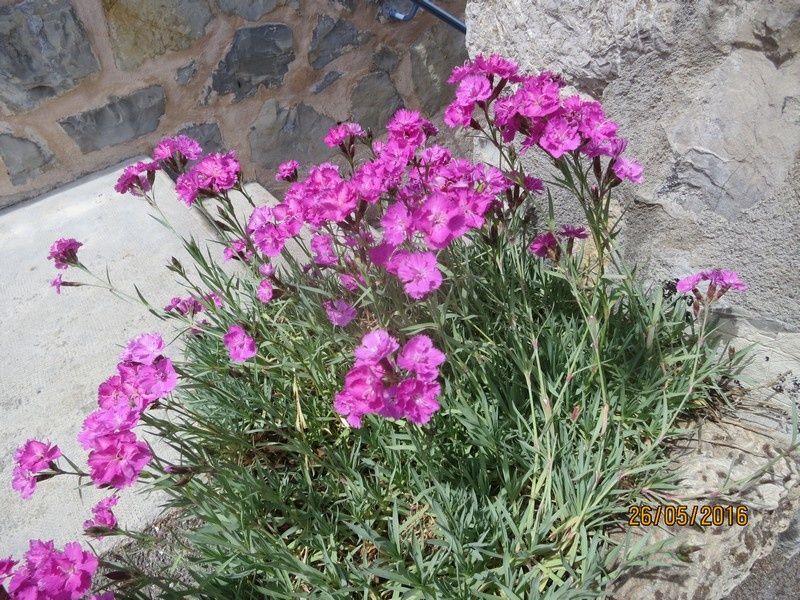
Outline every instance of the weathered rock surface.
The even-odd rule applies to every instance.
[[[453,87],[447,83],[454,66],[461,65],[467,58],[467,53],[464,35],[448,26],[440,24],[430,29],[410,50],[413,85],[416,93],[422,103],[422,107],[427,114],[434,114],[453,99]]]
[[[198,69],[194,60],[187,64],[177,69],[175,79],[179,84],[184,85],[188,83],[196,74]]]
[[[312,92],[315,94],[320,93],[332,84],[341,77],[341,73],[337,71],[329,71],[318,81],[312,86]]]
[[[467,5],[469,52],[498,52],[516,59],[525,70],[553,69],[583,92],[596,94],[630,140],[629,151],[645,165],[645,182],[640,186],[621,186],[619,197],[627,207],[623,244],[627,254],[639,262],[649,276],[661,278],[680,276],[698,268],[723,267],[739,271],[751,288],[735,298],[736,311],[774,332],[800,329],[800,255],[795,246],[800,224],[797,202],[800,195],[800,86],[800,8],[796,1],[705,0],[694,4],[673,0],[656,3],[622,0],[588,3],[572,0],[558,3],[516,0],[474,0]]]
[[[34,108],[42,101],[72,88],[85,76],[98,71],[99,65],[93,53],[84,29],[73,8],[68,0],[26,0],[16,4],[0,7],[0,102],[10,111],[25,111]]]
[[[375,72],[364,77],[358,82],[353,90],[351,103],[352,109],[352,120],[361,124],[365,128],[371,128],[376,132],[384,129],[388,121],[395,112],[404,105],[403,100],[386,72]]]
[[[155,130],[165,110],[166,99],[162,86],[153,85],[123,97],[111,97],[106,105],[64,119],[58,122],[66,132],[78,145],[83,153],[86,153],[132,140]]]
[[[0,156],[10,177],[12,185],[22,185],[38,176],[53,163],[54,157],[45,144],[41,144],[29,139],[17,137],[3,132],[0,136]]]
[[[251,132],[248,137],[253,161],[268,170],[274,169],[283,161],[293,159],[305,164],[322,161],[333,152],[324,144],[323,139],[328,130],[336,124],[333,120],[319,113],[311,107],[304,104],[289,108],[280,106],[274,98],[265,103],[251,128]]]
[[[205,34],[205,30],[212,17],[207,0],[102,0],[117,66],[123,70],[133,70],[149,59],[171,51],[186,49]]]
[[[270,88],[280,86],[295,55],[293,48],[294,43],[292,30],[284,24],[271,23],[260,26],[240,29],[236,32],[231,48],[225,57],[219,64],[212,77],[212,89],[221,95],[235,93],[235,101],[252,95],[260,85]]]
[[[377,70],[391,73],[400,61],[400,57],[390,48],[383,45],[373,57],[372,65],[371,66],[372,70]]]
[[[191,124],[180,129],[176,135],[186,135],[198,141],[203,149],[204,153],[221,152],[226,150],[220,129],[217,123],[210,122],[210,123]]]
[[[250,21],[257,21],[268,13],[275,9],[278,5],[284,3],[277,0],[217,0],[220,10],[228,14],[239,16]]]
[[[312,39],[308,55],[309,64],[314,68],[319,70],[343,54],[346,50],[357,46],[364,41],[365,36],[360,34],[352,22],[341,19],[336,20],[326,15],[320,15],[312,35]]]

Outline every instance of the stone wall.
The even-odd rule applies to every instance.
[[[629,150],[645,166],[645,183],[619,187],[625,212],[623,245],[626,253],[653,279],[665,279],[712,267],[739,270],[751,290],[730,300],[732,318],[725,324],[735,335],[762,343],[753,374],[763,381],[766,371],[800,370],[800,152],[800,4],[795,0],[570,0],[471,0],[467,6],[467,43],[470,54],[496,52],[510,56],[528,70],[554,69],[579,91],[601,100],[630,141]]]
[[[404,0],[71,0],[0,0],[0,163],[0,209],[98,169],[150,151],[158,139],[181,132],[197,137],[208,151],[236,148],[247,178],[259,181],[275,191],[274,168],[282,160],[320,161],[329,153],[320,138],[337,121],[356,118],[369,127],[381,127],[392,112],[402,105],[435,113],[447,100],[452,91],[442,83],[454,65],[465,60],[464,36],[422,11],[409,23],[387,19],[389,6],[404,9],[411,3]],[[465,0],[443,0],[439,5],[462,17]]]

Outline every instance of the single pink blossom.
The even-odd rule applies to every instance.
[[[125,350],[121,356],[121,361],[133,362],[146,365],[151,365],[157,357],[161,355],[165,345],[163,338],[157,333],[142,333],[128,342]]]
[[[562,116],[557,116],[549,120],[544,128],[544,132],[539,142],[542,148],[548,152],[554,158],[559,158],[568,152],[576,149],[580,146],[581,140],[576,125],[572,123]]]
[[[311,247],[315,262],[320,265],[325,266],[332,266],[338,263],[338,257],[334,249],[331,236],[323,234],[317,234],[312,237],[311,242]]]
[[[620,156],[615,160],[612,168],[616,176],[623,180],[628,180],[634,183],[641,183],[643,168],[638,163],[623,156]]]
[[[230,245],[225,247],[223,251],[223,256],[226,261],[234,259],[247,263],[249,263],[253,259],[254,255],[253,251],[249,249],[246,240],[242,239],[237,239],[232,241]]]
[[[359,124],[355,123],[348,122],[342,123],[330,129],[324,139],[325,144],[332,148],[335,148],[343,143],[350,138],[355,137],[361,137],[365,133]]]
[[[37,473],[46,470],[50,464],[62,456],[59,446],[33,439],[30,439],[15,451],[15,461],[18,466],[33,473]]]
[[[125,398],[114,404],[101,408],[91,413],[85,418],[82,429],[76,438],[86,450],[93,450],[97,445],[97,440],[105,436],[118,434],[124,432],[131,431],[138,423],[142,412],[138,406],[131,406]]]
[[[209,154],[204,157],[190,170],[198,175],[201,189],[206,189],[217,194],[228,190],[234,187],[237,183],[241,168],[234,151],[231,151],[225,154],[215,153]]]
[[[273,288],[272,284],[269,279],[265,279],[260,282],[256,294],[259,301],[265,304],[270,302],[273,297]]]
[[[52,280],[51,285],[51,286],[55,288],[56,292],[56,293],[60,295],[61,291],[62,283],[62,275],[58,274],[56,278]]]
[[[86,520],[83,524],[84,529],[96,528],[113,529],[117,526],[118,521],[112,510],[117,504],[119,500],[118,495],[113,495],[99,501],[92,509],[92,519]]]
[[[383,228],[383,241],[396,246],[404,242],[409,236],[412,230],[412,221],[407,206],[402,202],[396,202],[388,206],[381,220],[381,224]]]
[[[706,273],[705,271],[701,271],[680,279],[676,284],[676,288],[679,293],[690,293],[702,280],[707,279]]]
[[[404,252],[396,255],[390,260],[390,268],[404,284],[404,290],[411,298],[420,299],[439,288],[443,279],[435,255],[431,252],[414,253]]]
[[[359,289],[359,281],[354,276],[347,274],[342,273],[338,275],[341,284],[347,291],[354,292]]]
[[[430,420],[433,414],[439,410],[440,405],[437,399],[441,390],[440,384],[434,381],[425,381],[413,378],[403,380],[397,387],[395,401],[398,408],[397,412],[401,414],[408,420],[417,425],[424,425]]]
[[[354,351],[357,366],[366,365],[375,365],[388,356],[396,351],[399,347],[398,341],[385,330],[381,329],[377,329],[365,334],[362,338],[361,343]]]
[[[176,179],[176,192],[180,200],[188,206],[192,206],[197,199],[203,182],[202,178],[198,172],[192,169],[182,174]]]
[[[336,326],[344,327],[356,318],[357,313],[355,308],[345,300],[338,299],[333,301],[328,300],[323,303],[324,308],[331,323]]]
[[[465,78],[460,82],[456,92],[456,101],[463,106],[474,106],[475,103],[488,99],[492,93],[492,88],[487,78],[481,75],[472,75]]]
[[[242,363],[256,355],[257,349],[254,339],[248,335],[245,329],[240,325],[231,325],[223,339],[224,344],[228,350],[230,358],[233,362]]]
[[[432,340],[427,335],[416,335],[408,340],[398,355],[397,363],[399,367],[415,373],[418,379],[429,381],[435,380],[439,374],[438,368],[446,359],[446,355],[435,347]]]
[[[570,225],[566,224],[561,226],[558,230],[558,235],[559,235],[565,238],[576,239],[586,239],[589,234],[585,227]]]
[[[298,161],[294,160],[290,160],[280,164],[275,177],[276,181],[295,181],[297,178],[297,172],[300,165]]]
[[[131,485],[137,480],[140,473],[152,458],[151,452],[145,443],[138,441],[134,433],[128,431],[117,434],[104,436],[96,439],[95,444],[88,458],[91,480],[99,487],[110,487],[118,489],[122,489]]]
[[[745,291],[748,289],[746,284],[742,281],[737,273],[733,271],[717,270],[708,271],[709,280],[720,288],[723,293],[729,289],[732,289],[736,291]]]
[[[200,157],[202,153],[202,148],[198,141],[186,135],[179,135],[174,137],[162,139],[156,146],[153,153],[153,159],[157,161],[161,161],[173,159],[180,161],[194,160]]]
[[[275,273],[275,266],[271,263],[267,262],[260,265],[259,268],[259,272],[262,276],[267,277],[272,277]]]
[[[66,269],[71,265],[77,265],[78,261],[77,254],[78,250],[83,244],[72,238],[62,238],[57,240],[51,245],[48,260],[53,260],[56,268],[60,270]]]
[[[12,473],[12,478],[11,487],[20,494],[21,498],[26,500],[31,498],[36,488],[36,479],[34,474],[29,470],[19,467],[15,467]]]
[[[527,249],[539,258],[546,258],[558,248],[558,242],[554,234],[549,231],[536,237]]]
[[[134,165],[126,167],[117,182],[114,189],[121,194],[130,193],[139,197],[151,189],[151,184],[152,174],[161,168],[159,164],[154,162],[139,162]]]

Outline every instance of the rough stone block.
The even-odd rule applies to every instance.
[[[228,14],[239,16],[250,21],[257,21],[268,13],[275,9],[278,5],[284,3],[277,0],[218,0],[219,9]]]
[[[195,61],[191,61],[191,62],[177,69],[175,79],[179,84],[184,85],[188,83],[196,74],[198,69],[197,68]]]
[[[321,92],[332,84],[341,77],[341,73],[337,71],[330,71],[323,76],[323,78],[316,82],[312,88],[312,92],[316,94]]]
[[[356,28],[351,22],[342,19],[336,20],[326,15],[321,15],[313,32],[312,39],[308,55],[309,62],[313,68],[320,69],[340,56],[348,49],[358,46],[366,38],[366,34],[360,34]]]
[[[186,135],[198,141],[203,149],[205,153],[221,152],[225,151],[224,142],[219,127],[217,123],[209,122],[210,123],[191,124],[180,129],[177,133],[179,135]]]
[[[261,26],[239,29],[236,33],[231,48],[225,57],[219,64],[212,77],[212,89],[220,95],[234,93],[237,101],[253,94],[261,84],[268,88],[280,86],[288,70],[289,65],[295,58],[293,47],[294,40],[292,30],[284,24],[270,23]]]
[[[80,79],[97,71],[99,67],[84,29],[68,0],[49,0],[39,1],[28,0],[0,8],[0,102],[11,111],[24,111],[32,109],[45,99],[55,96],[74,87]]]
[[[158,85],[153,85],[123,97],[111,97],[106,105],[64,119],[58,122],[66,132],[78,145],[83,153],[89,152],[130,141],[155,130],[158,126],[161,117],[164,113],[166,101],[163,88]]]
[[[39,175],[53,163],[53,156],[46,145],[37,143],[32,140],[17,137],[10,134],[0,134],[0,154],[13,185],[21,185],[30,181]]]
[[[467,59],[466,42],[463,34],[447,26],[439,24],[430,29],[410,50],[412,73],[414,88],[425,112],[431,116],[452,100],[453,88],[447,82],[455,66],[460,65]]]
[[[306,164],[313,162],[319,162],[331,155],[332,151],[324,144],[323,139],[328,130],[336,124],[333,120],[319,113],[311,107],[304,104],[289,108],[281,107],[274,98],[265,103],[258,117],[252,126],[249,138],[252,160],[263,167],[270,170],[275,169],[281,162],[294,159]]]
[[[369,127],[377,132],[384,129],[388,121],[399,108],[403,107],[403,100],[386,72],[375,72],[364,77],[357,83],[352,93],[352,119],[360,124],[365,128]]]
[[[205,34],[205,30],[212,17],[207,0],[102,0],[117,67],[123,70],[134,70],[147,60],[171,51],[186,49],[196,40]]]

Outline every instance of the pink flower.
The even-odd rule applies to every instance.
[[[253,236],[253,240],[257,248],[268,257],[274,257],[279,255],[283,249],[288,238],[287,234],[284,230],[273,224],[269,223],[255,230]]]
[[[62,284],[62,275],[58,274],[56,278],[52,280],[51,285],[53,287],[56,289],[56,293],[60,295]]]
[[[432,252],[413,253],[403,252],[395,255],[390,262],[390,268],[404,284],[404,290],[411,298],[420,299],[439,287],[442,282],[442,275],[438,268],[436,257]]]
[[[717,270],[712,270],[709,274],[710,281],[715,284],[720,288],[725,291],[732,289],[736,291],[745,291],[748,289],[746,284],[740,279],[738,273],[733,271]]]
[[[676,288],[679,293],[690,293],[705,277],[706,272],[702,271],[683,278],[678,281],[676,285]]]
[[[157,161],[162,161],[176,158],[179,162],[198,159],[202,153],[202,148],[198,141],[186,135],[179,135],[174,137],[162,139],[156,146],[153,153],[153,159]]]
[[[558,231],[558,235],[566,238],[575,239],[586,239],[590,233],[584,227],[564,224],[560,227]]]
[[[359,281],[354,277],[348,274],[340,273],[339,278],[341,284],[347,291],[354,292],[359,289]]]
[[[192,206],[197,198],[202,185],[202,178],[198,172],[193,169],[180,175],[176,181],[176,192],[180,200],[188,206]]]
[[[397,386],[396,397],[397,412],[414,424],[423,425],[427,423],[435,412],[441,407],[437,400],[441,390],[440,383],[411,378],[404,380]]]
[[[184,316],[189,316],[191,317],[198,313],[202,312],[206,309],[198,300],[190,296],[185,298],[177,297],[173,297],[168,305],[164,307],[165,312],[170,312],[174,311]]]
[[[98,567],[98,560],[94,554],[83,550],[77,542],[71,542],[66,544],[63,551],[54,555],[53,566],[42,579],[42,584],[52,598],[77,599],[83,597],[90,589],[93,577]]]
[[[83,525],[84,529],[97,528],[101,528],[110,530],[115,528],[119,522],[111,509],[118,504],[119,498],[117,495],[113,495],[99,501],[92,509],[93,518],[85,521]]]
[[[129,341],[121,357],[120,361],[133,362],[146,365],[151,365],[157,357],[161,355],[165,345],[163,338],[157,333],[143,333]]]
[[[338,299],[333,301],[327,300],[323,304],[329,320],[333,325],[343,327],[347,325],[356,318],[357,313],[354,307],[344,300]]]
[[[265,277],[272,277],[275,272],[275,266],[270,263],[264,263],[259,266],[259,273]]]
[[[523,180],[523,184],[526,190],[536,193],[542,193],[544,190],[544,184],[542,180],[531,176],[525,176]]]
[[[151,189],[152,174],[161,168],[156,162],[139,162],[134,165],[126,167],[117,182],[114,189],[121,194],[130,193],[139,197]]]
[[[539,258],[546,258],[559,247],[555,235],[551,232],[547,232],[536,237],[527,249]]]
[[[26,500],[31,498],[36,488],[36,479],[34,474],[30,471],[20,467],[16,467],[12,473],[12,478],[11,487],[20,494],[21,498]]]
[[[361,426],[363,415],[378,412],[384,405],[384,397],[386,392],[383,382],[384,370],[378,365],[357,364],[345,376],[344,388],[335,396],[334,405],[336,412],[345,417],[350,425],[357,428]]]
[[[232,188],[236,185],[241,168],[234,151],[231,151],[226,154],[213,153],[207,155],[200,160],[191,170],[199,176],[202,189],[207,189],[215,193],[220,193],[228,190]]]
[[[436,127],[429,121],[423,118],[419,112],[403,109],[399,109],[393,116],[387,126],[387,130],[392,141],[403,146],[408,146],[416,148],[423,144],[428,137],[436,135],[437,131]]]
[[[568,152],[576,149],[581,145],[581,140],[576,125],[572,123],[562,116],[557,116],[549,120],[544,128],[544,132],[539,142],[542,148],[555,158],[559,158]]]
[[[612,169],[617,177],[623,180],[628,180],[634,183],[641,183],[643,169],[641,165],[623,156],[619,156],[615,161]]]
[[[311,240],[311,247],[314,257],[316,263],[323,266],[331,266],[338,263],[338,257],[334,251],[332,238],[329,235],[319,234],[313,236]]]
[[[445,124],[452,128],[461,127],[468,127],[472,121],[473,106],[464,106],[458,103],[454,102],[447,107],[443,116],[443,120]]]
[[[364,132],[360,125],[356,123],[346,122],[330,129],[324,139],[325,144],[332,148],[335,148],[342,144],[351,137],[359,137],[364,135]]]
[[[165,397],[174,390],[177,384],[177,374],[170,359],[160,355],[150,366],[145,365],[138,369],[136,380],[139,388],[142,392],[143,397],[149,401],[154,401]]]
[[[260,282],[256,294],[259,301],[265,304],[271,301],[273,297],[273,287],[271,283],[268,279],[265,279]]]
[[[97,440],[105,436],[131,431],[139,421],[142,410],[137,406],[131,406],[125,398],[115,404],[103,407],[89,414],[84,421],[82,430],[78,434],[77,439],[86,450],[93,450],[97,444]]]
[[[233,362],[242,363],[256,355],[257,349],[254,339],[248,335],[245,329],[240,325],[231,325],[223,339],[224,344],[228,350],[230,358]]]
[[[8,558],[0,560],[0,584],[2,584],[4,580],[10,577],[13,569],[17,562],[13,560],[10,555]]]
[[[57,240],[51,245],[48,260],[53,260],[56,268],[60,270],[66,269],[71,265],[78,265],[77,251],[83,244],[72,238],[62,238]]]
[[[49,468],[50,463],[58,459],[62,454],[58,446],[32,439],[31,438],[15,451],[15,459],[17,466],[33,473],[38,473]]]
[[[439,374],[438,368],[446,359],[445,354],[443,353],[434,346],[432,341],[427,335],[416,335],[408,340],[398,356],[397,363],[399,367],[415,373],[418,379],[425,381],[431,381],[436,379]]]
[[[444,248],[454,239],[467,232],[467,222],[463,204],[455,201],[454,197],[443,193],[434,193],[428,199],[415,216],[414,226],[425,233],[425,239],[429,247],[436,249]]]
[[[412,224],[411,217],[407,208],[403,202],[396,202],[388,206],[381,220],[381,224],[383,228],[383,241],[396,246],[404,242],[409,236],[412,229]]]
[[[247,243],[244,239],[237,239],[232,241],[230,245],[225,247],[223,251],[223,256],[226,261],[233,259],[239,260],[248,263],[253,259],[254,255],[253,251],[248,248]]]
[[[359,346],[353,351],[356,358],[356,366],[367,365],[375,365],[388,356],[396,351],[399,347],[399,342],[385,330],[381,329],[377,329],[364,335]]]
[[[279,166],[275,177],[276,181],[297,181],[297,172],[300,165],[298,161],[294,160],[290,160],[282,163]]]
[[[104,592],[100,594],[95,594],[91,596],[89,600],[116,600],[114,592]]]
[[[463,106],[473,106],[477,102],[486,100],[492,95],[492,88],[487,78],[481,75],[471,75],[466,77],[460,82],[456,92],[456,101]]]
[[[99,487],[112,487],[118,489],[122,489],[133,484],[152,457],[148,445],[138,440],[133,432],[127,431],[118,434],[103,436],[95,440],[94,448],[88,458],[91,480]]]

